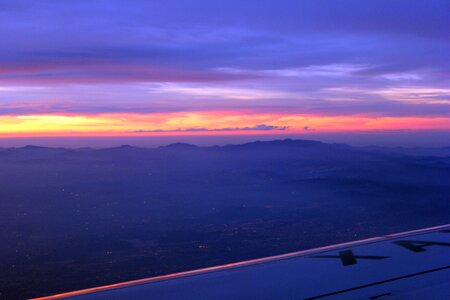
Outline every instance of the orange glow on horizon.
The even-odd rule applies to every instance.
[[[169,113],[133,114],[123,113],[88,115],[65,115],[59,114],[37,115],[0,116],[0,137],[21,137],[40,136],[44,137],[61,136],[156,136],[184,135],[201,135],[290,134],[305,133],[305,126],[312,132],[341,132],[391,130],[450,130],[450,118],[442,117],[373,117],[361,115],[343,116],[331,116],[284,114],[264,114],[223,111],[205,112],[183,112]],[[284,130],[279,129],[265,130],[250,130],[256,126],[262,124],[288,128]],[[246,130],[222,130],[225,128],[246,128]],[[135,132],[140,130],[145,132]]]

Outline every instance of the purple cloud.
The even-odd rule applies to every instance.
[[[409,115],[449,115],[449,96],[445,92],[428,96],[426,90],[447,89],[450,84],[450,45],[448,41],[450,34],[450,1],[396,0],[363,1],[355,0],[328,1],[324,0],[212,1],[208,0],[186,1],[166,0],[144,1],[100,0],[84,1],[18,0],[0,4],[0,114],[79,112],[87,113],[232,110],[326,115],[357,114],[398,116]],[[184,88],[211,89],[212,93],[183,94],[178,90],[153,93],[151,84],[174,83]],[[414,97],[385,92],[404,87],[423,91]],[[236,95],[244,89],[245,96],[238,100]],[[1,87],[18,87],[13,92]],[[41,88],[30,91],[29,86]]]
[[[278,126],[262,124],[260,124],[250,127],[241,127],[219,128],[214,129],[200,128],[191,128],[183,129],[165,130],[161,129],[151,130],[137,130],[133,132],[137,133],[147,133],[170,132],[195,132],[228,131],[268,131],[281,130],[285,130],[289,128],[288,126]]]

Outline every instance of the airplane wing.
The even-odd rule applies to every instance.
[[[303,251],[198,270],[138,280],[40,298],[40,300],[61,299],[88,300],[108,299],[159,300],[233,300],[314,299],[409,299],[450,299],[450,224],[441,226],[379,237]]]

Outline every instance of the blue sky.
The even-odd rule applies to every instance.
[[[129,124],[122,124],[124,133],[131,131],[174,130],[192,128],[251,128],[263,125],[300,130],[309,124],[300,122],[282,123],[288,117],[385,118],[405,118],[403,122],[380,124],[376,129],[449,129],[450,125],[439,125],[450,117],[450,1],[381,0],[373,1],[336,0],[332,1],[267,1],[263,0],[191,1],[172,0],[156,1],[95,0],[85,1],[16,0],[0,2],[0,115],[10,118],[2,124],[14,124],[16,117],[57,115],[67,117],[75,115],[98,119],[119,118],[121,114],[145,114],[148,126],[131,123],[137,118],[129,117]],[[240,116],[240,122],[221,122],[220,127],[188,117],[190,113],[218,116]],[[27,126],[8,129],[0,133],[25,135]],[[245,121],[245,115],[273,115],[250,123]],[[59,133],[84,131],[61,123]],[[319,130],[334,128],[333,122],[316,122]],[[39,125],[44,133],[47,127],[56,128],[58,123]],[[427,119],[417,126],[409,126],[416,118]],[[152,122],[167,113],[167,122]],[[184,114],[183,123],[171,114]],[[354,128],[371,129],[367,122]],[[352,128],[337,123],[336,130]]]

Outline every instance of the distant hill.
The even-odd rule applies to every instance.
[[[226,150],[263,150],[287,148],[314,148],[343,149],[359,151],[388,153],[393,154],[398,154],[416,156],[425,156],[450,157],[450,147],[432,148],[427,148],[423,147],[419,148],[395,147],[365,146],[367,147],[354,147],[345,144],[327,143],[312,140],[296,139],[283,139],[285,140],[262,141],[258,141],[241,144],[232,144],[221,146],[210,146],[202,147],[186,143],[175,143],[155,148],[143,148],[130,145],[123,145],[116,147],[99,149],[95,149],[86,147],[78,149],[64,149],[74,151],[78,150],[89,151],[99,150],[104,151],[113,151],[118,150],[122,151],[137,149],[154,149],[175,151],[191,150],[219,149]],[[20,148],[0,148],[0,150],[17,151],[23,150],[36,151],[61,151],[65,148],[53,148],[30,145]]]

